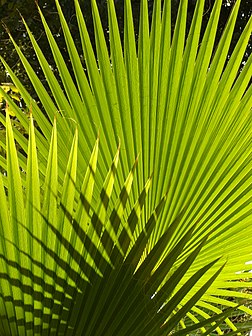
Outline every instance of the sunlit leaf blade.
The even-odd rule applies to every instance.
[[[73,140],[72,147],[70,153],[64,181],[63,186],[62,194],[60,204],[60,209],[58,215],[58,222],[59,230],[65,237],[69,237],[71,234],[71,222],[74,215],[74,205],[76,189],[76,180],[77,160],[78,134],[77,129]],[[64,259],[66,257],[61,257]],[[67,214],[66,211],[64,211],[67,210]]]
[[[24,195],[23,191],[19,165],[16,148],[14,140],[12,128],[10,118],[7,113],[6,128],[6,142],[7,146],[6,150],[7,154],[7,162],[8,186],[8,190],[10,190],[10,194],[8,198],[10,209],[10,221],[9,223],[10,237],[20,248],[22,250],[28,251],[28,242],[24,231],[21,225],[23,225],[25,217],[24,210]],[[12,290],[12,291],[17,300],[24,300],[24,294],[19,288],[15,287]],[[16,253],[15,257],[15,261],[22,266],[29,266],[29,261],[25,258],[20,259],[20,255]],[[24,311],[19,307],[15,307],[15,313],[17,320],[25,320]],[[17,271],[12,271],[10,276],[19,280],[22,281],[22,274]],[[25,332],[24,326],[20,325],[18,328],[19,332]]]
[[[30,119],[30,129],[28,151],[27,174],[26,186],[27,184],[26,195],[26,226],[32,231],[34,230],[35,236],[41,239],[41,235],[38,233],[41,231],[40,224],[41,219],[39,214],[40,210],[41,203],[40,196],[40,188],[39,173],[37,153],[36,146],[36,141],[35,137],[33,119],[31,114]],[[33,248],[34,252],[32,253],[33,255],[37,253],[36,248]]]
[[[2,329],[7,333],[17,333],[16,324],[8,324],[8,319],[13,318],[15,315],[14,305],[10,302],[6,302],[5,297],[12,296],[14,294],[11,286],[8,282],[8,277],[10,277],[12,273],[11,269],[6,262],[6,258],[13,260],[16,260],[15,252],[5,239],[12,239],[12,233],[10,229],[10,224],[5,192],[2,179],[2,176],[0,176],[0,194],[1,210],[0,214],[1,226],[0,225],[1,243],[0,257],[1,271],[0,285],[1,291],[0,303],[1,311],[1,317]],[[5,277],[2,276],[5,275]]]
[[[26,224],[25,224],[29,231],[33,233],[37,238],[42,239],[41,219],[40,212],[41,201],[40,196],[40,186],[39,173],[37,153],[36,144],[35,133],[32,115],[30,115],[30,130],[29,134],[28,155],[27,165],[26,192],[26,204],[25,208],[26,212]],[[28,237],[29,244],[27,252],[31,255],[36,259],[39,260],[42,254],[41,247],[36,241],[31,239],[32,238],[26,234]],[[35,309],[42,311],[42,304],[38,302],[35,303],[32,294],[25,299],[25,302]],[[43,277],[42,269],[31,263],[31,270],[34,275],[38,277]],[[31,287],[33,286],[35,291],[40,291],[41,289],[39,285],[38,286],[32,283],[31,279],[27,280],[27,282]],[[31,313],[31,322],[33,319]]]

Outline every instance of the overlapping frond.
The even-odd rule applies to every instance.
[[[176,302],[195,285],[216,261],[207,264],[188,281],[173,298],[171,294],[197,256],[205,241],[201,242],[189,255],[177,271],[166,278],[192,234],[192,229],[187,233],[156,270],[155,269],[171,237],[169,231],[164,234],[148,256],[141,260],[148,246],[150,236],[165,205],[166,196],[164,196],[144,226],[139,225],[141,214],[151,182],[151,177],[147,182],[128,217],[125,213],[126,204],[131,191],[137,161],[133,166],[122,188],[117,201],[110,212],[108,206],[113,192],[119,158],[119,147],[105,180],[98,201],[92,197],[95,186],[99,138],[96,142],[85,174],[80,192],[76,190],[76,173],[79,163],[77,159],[78,137],[77,130],[74,136],[66,169],[62,193],[58,192],[58,150],[56,120],[53,126],[46,172],[43,189],[41,183],[33,119],[30,115],[30,130],[29,134],[27,172],[20,170],[10,118],[7,116],[7,156],[8,194],[6,198],[1,176],[1,252],[0,257],[2,268],[0,275],[1,301],[1,335],[29,335],[49,333],[51,335],[89,335],[138,334],[144,325],[158,330],[163,324],[162,335],[167,333],[166,319],[171,315]],[[187,303],[190,308],[206,290],[222,269],[217,272]],[[168,298],[170,310],[165,313],[158,312]],[[177,323],[183,315],[181,311],[175,319]],[[25,174],[25,184],[21,178],[21,174]],[[156,293],[161,285],[163,292]],[[151,320],[149,314],[154,316]]]

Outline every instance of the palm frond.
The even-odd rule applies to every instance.
[[[236,1],[219,43],[215,43],[222,1],[216,0],[205,30],[202,35],[201,27],[205,1],[197,0],[188,35],[186,31],[188,0],[180,0],[174,32],[171,25],[171,1],[154,0],[152,19],[149,23],[148,0],[141,0],[139,31],[136,39],[130,0],[124,2],[124,36],[121,40],[114,0],[108,0],[109,41],[107,45],[96,1],[91,0],[95,39],[95,51],[92,45],[79,2],[75,0],[76,14],[86,69],[86,73],[60,6],[60,2],[55,0],[74,75],[72,77],[41,10],[39,11],[61,80],[57,81],[46,58],[25,22],[25,26],[50,89],[45,89],[14,39],[10,37],[38,97],[41,103],[41,110],[4,59],[0,58],[31,114],[31,121],[0,86],[0,94],[8,103],[16,117],[29,135],[29,139],[11,124],[10,118],[0,114],[0,122],[6,126],[6,140],[0,138],[1,144],[6,151],[7,158],[1,157],[0,163],[8,176],[0,176],[1,227],[1,299],[0,303],[1,327],[6,335],[46,334],[65,335],[167,335],[174,332],[182,335],[197,330],[203,334],[221,334],[226,327],[238,334],[237,326],[228,318],[235,311],[252,315],[252,310],[239,302],[251,299],[251,294],[247,294],[241,289],[251,287],[251,282],[240,282],[241,276],[250,279],[250,267],[252,235],[251,186],[251,123],[252,89],[250,83],[252,67],[252,55],[239,73],[239,68],[252,32],[252,17],[247,23],[227,63],[227,57],[241,0]],[[22,148],[21,153],[15,149],[15,140]],[[34,128],[33,117],[39,127]],[[114,157],[119,138],[120,145]],[[98,141],[100,156],[98,161]]]

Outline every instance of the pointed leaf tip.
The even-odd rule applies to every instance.
[[[139,161],[139,153],[138,156],[136,158],[131,170],[133,174],[133,172],[134,172]]]
[[[116,150],[120,151],[121,145],[121,141],[119,137],[118,140],[118,149]]]
[[[4,29],[6,30],[7,34],[11,36],[10,31],[7,25],[2,21],[1,23]]]
[[[139,160],[140,154],[142,153],[139,152],[136,158],[137,163]]]

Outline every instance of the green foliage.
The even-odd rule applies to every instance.
[[[4,91],[8,93],[11,98],[18,102],[20,102],[20,98],[18,90],[10,83],[5,83],[1,85],[1,87]],[[6,113],[8,112],[10,116],[15,116],[15,114],[13,110],[9,107],[8,103],[6,103],[5,98],[6,97],[2,94],[0,94],[0,108]]]
[[[155,0],[151,24],[149,24],[148,0],[141,0],[139,31],[136,41],[130,0],[124,2],[124,36],[122,42],[113,0],[108,0],[109,41],[107,45],[96,2],[92,1],[92,9],[96,48],[94,52],[84,18],[77,0],[75,0],[76,14],[87,73],[84,68],[58,0],[56,4],[72,68],[72,76],[50,29],[40,10],[41,17],[62,84],[58,82],[46,58],[25,22],[26,29],[50,89],[49,94],[14,39],[10,37],[40,101],[40,105],[35,102],[4,59],[1,60],[31,114],[30,120],[0,87],[0,91],[29,137],[12,125],[8,113],[2,122],[6,127],[6,157],[1,158],[1,164],[8,174],[0,177],[0,229],[1,239],[0,310],[3,335],[39,335],[132,336],[220,334],[229,329],[235,336],[244,331],[242,324],[235,325],[229,317],[238,312],[252,315],[251,309],[244,304],[252,295],[240,290],[251,287],[251,282],[240,282],[241,272],[250,269],[252,237],[251,186],[251,116],[252,94],[249,82],[251,78],[252,60],[251,55],[240,74],[239,70],[252,30],[252,17],[248,22],[227,64],[227,57],[240,3],[236,2],[219,44],[215,48],[215,40],[222,1],[216,0],[202,39],[201,34],[204,0],[198,0],[189,33],[186,33],[188,1],[181,0],[173,36],[171,18],[171,1]],[[21,145],[22,151],[17,151],[15,143]]]

